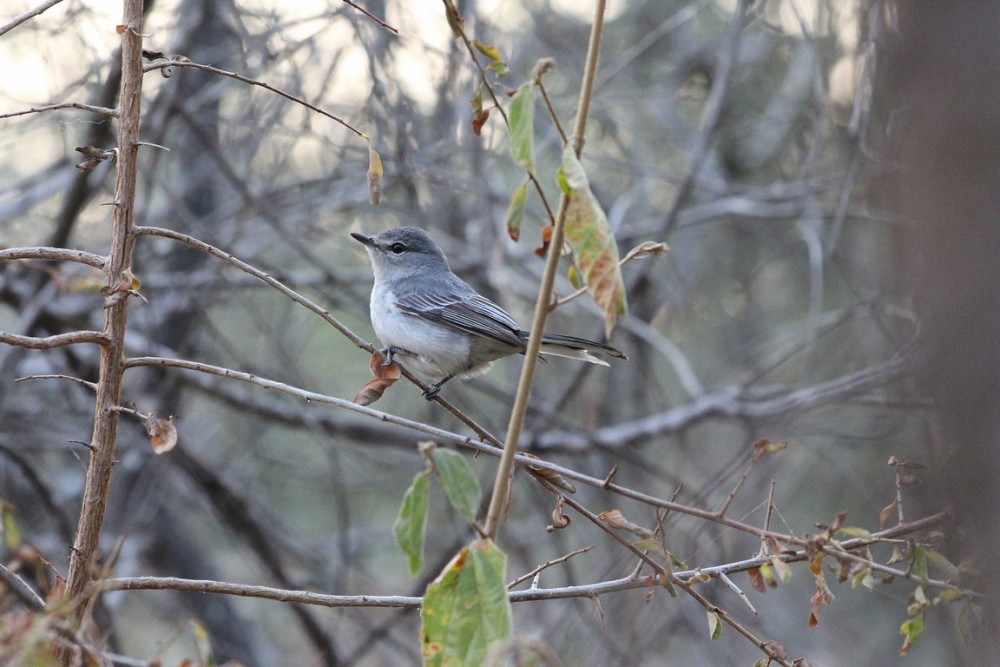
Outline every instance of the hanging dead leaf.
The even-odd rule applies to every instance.
[[[400,379],[401,375],[400,367],[396,364],[385,365],[385,354],[375,350],[369,361],[369,367],[374,379],[366,383],[356,394],[352,401],[361,406],[369,405],[380,399],[386,389]]]
[[[753,567],[746,571],[750,579],[751,587],[756,591],[760,593],[766,593],[767,586],[766,586],[760,567]]]
[[[553,231],[552,225],[547,225],[541,229],[541,246],[535,249],[535,254],[540,257],[544,257],[548,251]]]
[[[147,434],[150,438],[152,448],[156,454],[162,454],[170,451],[176,446],[178,439],[178,433],[174,424],[174,417],[172,416],[166,419],[160,419],[154,414],[150,414],[145,421],[145,426]]]
[[[564,500],[562,496],[557,496],[556,500],[556,504],[551,514],[553,522],[552,524],[546,527],[546,531],[550,533],[568,527],[571,522],[571,518],[563,512]]]

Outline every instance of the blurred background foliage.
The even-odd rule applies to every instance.
[[[878,512],[896,496],[888,456],[929,462],[923,395],[913,385],[906,356],[916,330],[907,292],[894,281],[906,225],[869,190],[893,165],[877,158],[886,129],[871,122],[875,43],[892,18],[885,4],[828,0],[760,0],[734,30],[735,0],[611,1],[583,163],[624,251],[647,239],[671,244],[669,256],[629,264],[624,271],[631,309],[612,341],[632,358],[607,370],[554,360],[540,367],[523,447],[555,462],[601,478],[620,465],[617,482],[663,497],[717,509],[741,475],[754,440],[764,436],[791,446],[758,466],[729,515],[762,524],[769,484],[776,480],[774,529],[801,534],[847,510],[849,523],[877,529]],[[510,242],[503,227],[505,206],[524,176],[508,157],[505,128],[495,112],[479,137],[469,123],[479,77],[436,2],[367,2],[365,8],[399,30],[398,37],[341,2],[148,0],[145,48],[246,75],[308,100],[371,136],[386,168],[382,206],[367,202],[367,146],[344,127],[260,88],[194,70],[147,73],[143,93],[143,137],[156,145],[142,150],[137,223],[179,230],[233,253],[324,305],[353,330],[375,343],[366,312],[371,269],[348,233],[411,223],[431,231],[462,276],[527,324],[543,265],[534,253],[545,212],[532,192],[521,243]],[[407,482],[423,465],[412,432],[244,385],[176,370],[141,369],[126,375],[125,396],[145,411],[176,415],[181,445],[167,456],[153,456],[140,424],[124,419],[105,535],[108,552],[124,536],[114,574],[187,576],[335,593],[420,594],[428,578],[470,537],[463,521],[433,494],[426,578],[411,581],[390,533]],[[367,356],[317,318],[235,269],[169,240],[140,238],[134,268],[148,303],[131,303],[129,352],[202,360],[348,399],[368,379]],[[305,609],[273,602],[164,592],[106,594],[97,616],[114,648],[131,656],[172,661],[195,654],[191,619],[207,628],[217,657],[247,664],[411,664],[418,661],[417,612],[373,609]],[[24,539],[64,569],[83,482],[80,441],[88,441],[94,403],[83,386],[58,380],[13,381],[26,375],[59,373],[95,380],[97,352],[82,346],[38,353],[3,346],[0,356],[0,498],[14,506]],[[113,181],[111,164],[80,174],[74,146],[113,146],[114,123],[81,111],[67,110],[0,121],[0,216],[4,246],[55,245],[107,252]],[[703,609],[685,598],[635,591],[588,599],[515,605],[515,631],[546,641],[568,665],[751,664],[761,653],[731,632],[710,643]],[[761,597],[740,580],[760,615],[715,582],[701,591],[756,632],[815,664],[895,664],[909,587],[879,585],[873,593],[839,584],[817,630],[806,628],[813,582],[799,565],[792,583]],[[0,38],[2,110],[69,101],[114,106],[118,75],[115,3],[64,3]],[[498,85],[516,89],[542,56],[557,62],[545,84],[565,128],[572,125],[592,7],[570,0],[458,2],[469,34],[500,49],[512,73]],[[510,554],[510,578],[583,545],[599,547],[541,575],[542,586],[579,584],[627,575],[633,560],[583,520],[548,535],[550,498],[520,474],[499,544]],[[0,329],[33,336],[101,326],[100,276],[78,267],[9,263],[0,267]],[[667,524],[670,549],[693,567],[749,558],[760,544],[713,524],[672,515]],[[443,394],[495,433],[503,432],[520,363],[510,359],[483,379],[448,385]],[[400,383],[374,407],[451,429],[461,425]],[[957,641],[948,610],[940,610],[908,662],[946,665]],[[602,316],[582,298],[555,312],[549,330],[599,339]],[[539,172],[552,202],[561,142],[547,114],[535,119]],[[591,489],[580,489],[579,500],[596,512],[618,506],[633,522],[655,524],[649,508]],[[488,488],[494,463],[482,457],[472,462]],[[930,511],[906,493],[909,517]],[[33,3],[6,3],[12,16]]]

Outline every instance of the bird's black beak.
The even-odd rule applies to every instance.
[[[363,244],[370,247],[375,247],[375,244],[373,238],[360,233],[351,232],[350,234],[354,239]]]

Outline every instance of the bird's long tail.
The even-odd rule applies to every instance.
[[[610,366],[607,362],[593,354],[598,354],[623,359],[628,359],[624,352],[605,344],[576,337],[557,334],[544,334],[540,354],[576,359],[604,366]]]

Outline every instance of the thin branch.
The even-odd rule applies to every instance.
[[[55,5],[60,3],[63,0],[46,0],[32,9],[16,17],[0,27],[0,36],[1,36],[28,20],[39,15]]]
[[[12,570],[0,562],[0,577],[20,598],[26,602],[36,611],[44,611],[48,609],[46,602],[30,584],[22,578],[20,574]]]
[[[96,391],[97,387],[97,383],[87,381],[81,378],[60,374],[47,374],[43,375],[31,375],[14,379],[14,382],[20,382],[29,380],[46,379],[59,379],[66,380],[78,383],[86,387],[92,391]]]
[[[338,123],[359,137],[367,139],[367,135],[355,128],[343,119],[320,108],[298,97],[258,80],[233,72],[185,60],[170,60],[148,64],[143,67],[143,72],[167,69],[174,67],[192,68],[237,80],[251,85],[258,86],[305,107]]]
[[[360,12],[381,26],[399,36],[399,31],[364,8],[356,4],[351,0],[341,0],[346,4]]]
[[[328,595],[304,591],[298,591],[209,580],[197,580],[172,577],[130,577],[100,580],[96,585],[101,592],[112,591],[143,590],[170,590],[231,595],[267,599],[278,601],[329,607],[399,607],[418,608],[421,603],[421,597],[362,595]]]
[[[270,275],[239,259],[225,251],[186,234],[165,228],[142,226],[137,226],[134,231],[136,236],[159,236],[184,243],[221,260],[251,275],[318,315],[337,330],[355,345],[371,353],[376,349],[332,316],[328,310],[298,293]]]
[[[102,332],[86,330],[53,335],[46,337],[37,337],[27,336],[0,331],[0,342],[30,349],[41,350],[53,349],[70,345],[89,343],[104,346],[110,344],[111,340],[109,336]]]
[[[25,247],[21,248],[9,248],[0,250],[0,261],[34,259],[56,261],[70,261],[85,264],[100,269],[104,268],[107,258],[103,256],[78,250],[52,247]]]
[[[112,471],[115,463],[119,415],[108,408],[120,404],[124,370],[122,353],[127,327],[128,303],[126,293],[114,292],[105,299],[103,332],[108,344],[101,346],[91,443],[93,447],[88,462],[76,534],[71,552],[64,599],[73,601],[73,625],[78,626],[82,621],[89,599],[83,595],[94,575],[94,566],[100,546],[100,538],[110,493]],[[109,286],[115,286],[131,264],[135,238],[133,234],[141,120],[142,86],[142,44],[143,0],[122,0],[121,63],[120,116],[117,129],[114,198],[108,258],[104,268]],[[72,657],[63,651],[59,660],[68,665]]]
[[[27,115],[35,113],[41,113],[65,109],[76,109],[117,118],[120,114],[119,109],[113,109],[81,103],[60,103],[36,107],[32,107],[28,109],[0,114],[0,120]]]
[[[554,565],[565,562],[577,555],[591,550],[595,547],[591,545],[575,550],[558,558],[551,560],[518,577],[507,586],[508,590],[513,588],[519,584],[533,577],[544,570]]]
[[[600,447],[619,448],[662,434],[679,431],[712,416],[722,416],[732,418],[757,418],[768,417],[813,407],[860,393],[888,383],[910,372],[904,357],[897,356],[882,363],[815,385],[779,393],[774,387],[754,392],[735,385],[698,396],[685,404],[630,421],[611,425],[583,434],[567,431],[550,430],[537,435],[531,441],[534,446],[544,451],[562,447],[573,449],[595,445]]]

